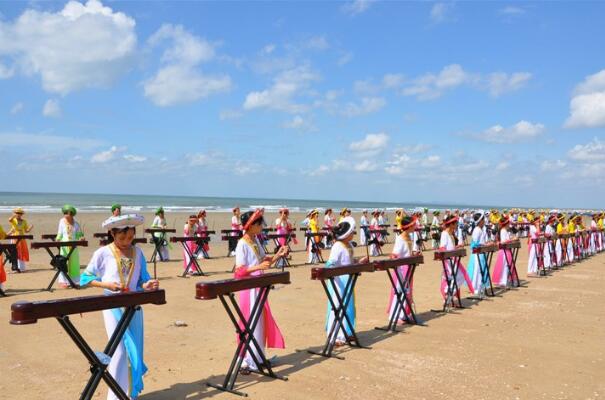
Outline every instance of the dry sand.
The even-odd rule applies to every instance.
[[[478,303],[466,299],[467,308],[443,315],[429,311],[442,305],[439,289],[440,265],[433,261],[431,252],[425,253],[425,264],[418,267],[414,284],[415,307],[427,326],[409,326],[397,335],[374,330],[375,326],[385,324],[389,285],[385,273],[369,273],[361,276],[356,289],[359,340],[373,349],[343,349],[346,360],[328,359],[295,350],[321,346],[325,340],[324,323],[326,299],[319,283],[310,280],[310,266],[304,264],[306,255],[299,243],[292,261],[300,266],[290,269],[292,284],[276,288],[269,297],[273,312],[285,337],[287,348],[283,350],[268,350],[268,355],[279,355],[277,372],[290,378],[287,382],[252,375],[239,378],[237,387],[256,399],[400,399],[594,399],[605,397],[605,254],[600,254],[543,278],[526,279],[527,251],[524,245],[519,256],[519,273],[526,286]],[[182,270],[182,249],[175,247],[170,251],[174,261],[159,264],[159,278],[168,298],[165,306],[145,306],[145,356],[149,371],[145,378],[145,389],[140,398],[146,400],[173,399],[236,398],[206,386],[206,381],[221,382],[235,349],[234,330],[218,300],[202,301],[194,300],[194,286],[197,281],[230,278],[233,259],[224,257],[226,250],[224,242],[211,242],[213,259],[203,262],[203,268],[211,276],[182,279],[176,277]],[[9,326],[11,303],[21,300],[39,300],[101,294],[98,289],[39,291],[48,284],[52,274],[45,251],[31,251],[29,271],[24,274],[9,274],[7,283],[9,297],[0,298],[0,389],[3,399],[60,399],[77,398],[89,375],[87,363],[56,321],[47,318],[33,325]],[[101,314],[91,313],[71,318],[97,351],[105,345],[106,339]],[[105,216],[100,214],[82,214],[77,216],[92,246],[81,251],[81,264],[86,264],[98,243],[91,237]],[[29,214],[27,220],[35,225],[35,235],[55,232],[59,215]],[[230,214],[209,214],[210,228],[228,228]],[[170,214],[167,221],[180,232],[187,215]],[[104,398],[107,390],[102,383],[95,398]],[[175,320],[186,321],[187,327],[174,327]],[[143,245],[146,256],[151,255],[151,245]],[[0,215],[0,221],[6,221],[8,215]],[[357,249],[359,256],[366,250]]]

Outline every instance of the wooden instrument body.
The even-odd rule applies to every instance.
[[[196,294],[195,299],[204,300],[214,299],[220,296],[244,290],[269,286],[276,284],[290,284],[290,272],[278,272],[276,273],[269,273],[254,277],[248,277],[240,279],[229,279],[210,282],[200,282],[196,284]]]

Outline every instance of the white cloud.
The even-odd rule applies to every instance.
[[[409,85],[403,89],[402,94],[408,96],[415,96],[421,100],[427,100],[440,97],[445,90],[452,89],[467,83],[474,78],[469,74],[458,64],[452,64],[444,67],[438,74],[427,73],[411,81]]]
[[[14,104],[10,111],[11,116],[12,115],[15,115],[19,113],[23,110],[24,106],[25,105],[21,102],[18,102]]]
[[[325,37],[326,36],[314,36],[307,40],[305,47],[306,47],[313,50],[324,50],[329,49],[330,45],[328,41]]]
[[[513,179],[513,182],[522,186],[527,187],[533,187],[534,185],[534,179],[532,176],[526,175],[521,175],[523,176],[518,176]]]
[[[357,172],[372,172],[376,170],[377,170],[378,166],[377,166],[376,162],[368,160],[364,160],[360,162],[359,162],[354,165],[354,170]]]
[[[199,68],[199,64],[213,60],[215,56],[215,49],[213,44],[186,31],[183,27],[169,24],[165,24],[149,38],[149,46],[154,47],[168,40],[172,45],[164,51],[161,57],[162,66],[157,72],[155,76],[143,82],[144,94],[155,104],[163,107],[192,102],[211,95],[229,91],[232,86],[231,78],[227,75],[208,75],[201,72]]]
[[[276,48],[276,45],[274,44],[266,44],[261,51],[261,53],[265,54],[269,54],[273,53]]]
[[[491,143],[513,143],[530,140],[542,135],[545,131],[545,125],[538,123],[533,123],[523,120],[507,128],[500,125],[495,125],[478,134],[470,135],[475,139]]]
[[[329,166],[325,165],[321,165],[316,169],[314,170],[309,173],[310,176],[319,176],[324,175],[330,171],[330,170]]]
[[[116,155],[126,150],[127,149],[123,147],[111,146],[108,150],[104,151],[94,154],[91,158],[91,163],[105,163],[110,161],[114,159]]]
[[[562,160],[559,159],[555,160],[544,160],[540,165],[540,167],[541,171],[546,172],[556,171],[561,169],[567,166],[567,162],[566,162]]]
[[[363,140],[355,142],[353,142],[349,145],[349,149],[353,152],[363,157],[368,157],[377,154],[386,148],[388,144],[389,140],[389,136],[385,133],[377,133],[373,134],[367,134]]]
[[[137,155],[127,154],[126,154],[122,157],[126,160],[130,162],[136,163],[145,162],[147,159],[147,157]]]
[[[209,166],[219,164],[224,158],[224,154],[217,152],[209,152],[207,153],[200,153],[190,154],[186,156],[188,160],[190,166]]]
[[[43,107],[42,114],[46,117],[56,118],[60,117],[62,113],[61,110],[60,106],[57,100],[52,99],[48,99],[45,103]]]
[[[309,90],[310,83],[320,78],[307,66],[300,66],[293,69],[289,69],[280,73],[274,78],[272,86],[265,90],[252,92],[248,93],[242,107],[246,110],[251,110],[260,108],[264,108],[292,113],[301,113],[307,111],[308,106],[296,102],[296,98]]]
[[[55,135],[41,134],[17,133],[0,133],[0,148],[5,147],[42,147],[48,150],[59,150],[68,148],[89,149],[96,148],[104,144],[103,142],[96,139],[91,139],[80,137],[71,137]]]
[[[441,164],[441,157],[437,155],[430,155],[420,160],[420,165],[423,167],[434,167],[440,164]]]
[[[340,8],[343,12],[349,15],[354,16],[361,14],[368,10],[374,1],[375,0],[355,0],[345,4]]]
[[[578,161],[585,162],[589,162],[600,161],[605,160],[605,144],[596,138],[593,139],[593,140],[585,145],[576,144],[573,148],[569,150],[568,155],[571,159]]]
[[[509,5],[499,10],[498,11],[499,14],[503,15],[512,16],[517,15],[521,15],[526,13],[526,9],[517,6],[513,6]]]
[[[510,163],[506,161],[501,161],[503,162],[498,163],[495,168],[496,171],[504,171],[510,168]]]
[[[338,57],[337,62],[338,65],[341,66],[348,64],[353,58],[353,53],[351,52],[344,52]]]
[[[381,97],[363,97],[359,103],[351,102],[345,104],[343,109],[339,111],[343,115],[349,117],[354,117],[368,114],[376,112],[383,108],[386,104],[386,100]]]
[[[492,73],[487,76],[486,81],[487,87],[489,92],[494,98],[506,93],[522,89],[532,77],[532,74],[527,72],[521,72],[509,74],[502,72],[495,72],[497,73]]]
[[[395,149],[397,153],[404,153],[411,154],[422,153],[427,151],[431,149],[433,146],[426,144],[418,143],[420,144],[412,145],[399,146]]]
[[[308,128],[309,126],[308,122],[301,116],[299,115],[295,115],[292,119],[292,120],[285,122],[283,125],[284,128],[293,129],[301,129]]]
[[[584,81],[576,86],[573,96],[570,103],[570,115],[565,123],[565,127],[570,128],[588,128],[601,127],[605,126],[605,68],[597,73],[586,77]]]
[[[70,0],[61,11],[55,13],[28,9],[13,22],[0,22],[0,56],[12,57],[22,72],[28,75],[39,74],[45,91],[64,94],[83,88],[107,87],[132,67],[135,57],[137,39],[135,31],[135,21],[123,13],[114,11],[97,0],[90,0],[84,4]]]
[[[382,82],[383,86],[387,89],[391,89],[396,88],[402,86],[405,81],[405,76],[402,74],[385,74],[383,77]]]
[[[433,23],[438,24],[443,22],[450,18],[450,14],[454,7],[454,3],[445,3],[439,2],[441,3],[435,3],[432,7],[430,13],[430,18]]]
[[[247,175],[256,173],[260,171],[260,165],[256,163],[252,162],[244,162],[239,160],[238,159],[233,166],[233,172],[238,175]]]

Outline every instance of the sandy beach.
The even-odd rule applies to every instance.
[[[237,387],[255,399],[402,399],[596,399],[605,396],[605,300],[603,296],[605,257],[602,253],[541,278],[526,279],[527,247],[521,249],[518,261],[522,287],[479,302],[468,299],[463,302],[469,307],[446,314],[430,312],[443,304],[439,291],[441,267],[429,251],[425,252],[425,263],[417,269],[414,284],[415,309],[426,326],[406,326],[399,335],[376,330],[387,323],[386,310],[390,285],[385,273],[369,273],[361,275],[356,289],[357,327],[360,341],[372,349],[343,349],[345,360],[327,359],[297,349],[320,348],[325,340],[324,321],[326,309],[326,298],[319,283],[311,280],[303,245],[298,243],[292,256],[291,284],[279,286],[269,296],[271,307],[286,340],[286,350],[268,350],[268,356],[278,355],[276,372],[289,378],[287,382],[252,375],[239,377]],[[206,277],[178,278],[183,268],[181,248],[173,245],[170,262],[157,264],[161,288],[166,289],[167,305],[145,307],[145,360],[149,368],[141,400],[175,399],[236,398],[206,386],[207,381],[219,383],[223,378],[235,349],[234,330],[219,301],[199,301],[194,298],[195,282],[230,278],[233,259],[225,257],[227,245],[216,236],[211,243],[211,260],[201,261]],[[55,320],[45,319],[33,325],[17,326],[9,325],[11,303],[23,300],[31,301],[102,294],[98,289],[41,291],[53,275],[46,252],[31,249],[28,273],[8,275],[6,298],[0,298],[0,392],[5,399],[65,399],[78,397],[88,377],[88,364]],[[100,313],[90,313],[82,316],[74,315],[71,319],[95,350],[101,350],[107,341]],[[107,215],[96,213],[76,215],[91,246],[80,251],[81,265],[85,266],[99,242],[92,237]],[[60,214],[26,214],[25,218],[34,226],[33,234],[55,233]],[[212,213],[208,217],[210,230],[229,229],[230,214]],[[176,227],[179,236],[187,215],[172,213],[167,215],[168,227]],[[102,383],[95,398],[105,398],[107,389]],[[145,243],[143,249],[148,258],[151,254],[152,246]],[[8,214],[0,214],[2,224],[6,229]],[[292,215],[292,221],[302,221],[303,215]],[[176,320],[185,322],[187,327],[175,327]],[[384,247],[387,255],[392,248],[392,241]],[[358,247],[356,255],[365,255],[365,249]],[[267,214],[266,221],[274,221],[275,214]],[[146,214],[146,225],[150,224],[153,215]]]

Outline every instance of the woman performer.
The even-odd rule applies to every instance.
[[[371,256],[376,256],[380,255],[379,249],[380,243],[381,238],[379,232],[371,232],[373,231],[381,229],[379,225],[378,218],[380,213],[376,208],[372,213],[372,218],[370,222],[370,247],[369,252]]]
[[[159,250],[160,261],[169,261],[169,246],[166,233],[164,232],[157,232],[153,234],[153,238],[156,243],[160,243]],[[167,229],[167,223],[165,217],[165,213],[163,207],[159,207],[155,213],[155,217],[152,223],[151,228]]]
[[[449,251],[454,250],[458,247],[462,247],[462,245],[455,245],[454,233],[456,229],[458,220],[457,216],[452,216],[443,222],[444,229],[441,235],[439,249]],[[474,291],[472,284],[464,266],[459,261],[458,268],[458,272],[455,278],[459,289],[461,287],[466,283],[470,292],[473,293]],[[446,298],[447,288],[447,280],[442,271],[441,292],[444,299]],[[452,273],[452,271],[448,271],[448,275]]]
[[[557,266],[557,262],[555,253],[555,249],[551,247],[553,242],[548,238],[553,236],[556,232],[554,226],[556,219],[555,215],[551,215],[546,219],[546,223],[544,233],[547,238],[547,243],[545,243],[543,251],[544,263],[545,268],[550,269]],[[550,257],[552,253],[554,257]]]
[[[345,207],[345,208],[342,209],[340,213],[339,223],[343,221],[344,219],[345,218],[351,216],[351,210]]]
[[[354,237],[355,225],[355,220],[350,216],[344,218],[332,231],[335,237],[336,241],[331,250],[329,258],[325,265],[325,268],[330,268],[350,265],[356,263],[364,263],[368,262],[368,258],[355,259],[353,256],[354,250],[351,241]],[[346,321],[343,328],[338,331],[335,346],[338,347],[345,345],[347,339],[352,333]],[[339,296],[342,300],[344,290],[350,278],[347,274],[335,278],[334,280],[338,289]],[[346,315],[355,329],[355,294],[349,302],[346,311]],[[328,301],[326,321],[326,334],[330,335],[330,329],[334,320],[334,313]],[[337,308],[340,304],[331,285],[329,291],[330,296]],[[343,332],[346,331],[346,337]]]
[[[314,247],[316,252],[321,252],[319,245],[321,241],[319,236],[313,236],[309,238],[308,245],[308,263],[313,263],[313,255]],[[309,214],[309,218],[308,231],[313,234],[319,233],[318,216],[318,211],[314,210]],[[315,246],[312,244],[315,243]]]
[[[438,240],[440,237],[440,224],[441,226],[439,219],[440,211],[438,210],[434,210],[433,213],[433,218],[431,224],[432,249],[436,249],[437,248],[439,243]]]
[[[132,214],[110,217],[102,224],[103,228],[112,232],[109,239],[113,242],[102,247],[94,252],[90,262],[80,278],[80,286],[88,285],[104,289],[104,294],[109,295],[118,292],[133,292],[145,290],[158,290],[159,282],[151,278],[148,272],[145,257],[141,249],[132,243],[136,233],[135,227],[143,223],[144,219],[141,215]],[[143,389],[143,376],[147,370],[143,357],[143,312],[140,308],[135,313],[122,340],[114,353],[108,366],[108,371],[127,395],[135,399]],[[111,337],[123,313],[121,307],[103,311],[103,315],[107,336]],[[118,399],[110,389],[107,400]]]
[[[24,211],[22,208],[18,207],[13,210],[13,216],[9,220],[11,227],[8,235],[25,235],[33,229],[33,225],[28,225],[27,221],[23,219]],[[18,266],[19,271],[24,272],[26,268],[26,262],[29,262],[29,254],[26,239],[21,239],[19,240],[12,240],[12,243],[16,243],[17,250]]]
[[[512,259],[512,254],[510,249],[499,249],[492,276],[492,280],[495,286],[506,287],[508,283],[509,270],[510,266],[508,261]],[[499,226],[499,231],[497,235],[499,243],[503,243],[510,242],[513,238],[509,230],[510,222],[510,218],[503,215],[500,219],[498,224]]]
[[[231,228],[232,231],[242,231],[242,226],[240,222],[240,208],[237,206],[232,209]],[[235,256],[235,248],[237,244],[238,236],[237,232],[230,233],[231,239],[229,240],[229,244],[230,256]]]
[[[120,216],[121,214],[121,205],[117,203],[114,203],[111,208],[112,216]]]
[[[409,257],[412,255],[412,242],[410,236],[414,231],[415,227],[415,219],[406,216],[401,219],[401,232],[396,236],[394,246],[390,258],[395,259]],[[406,302],[406,306],[405,310],[401,309],[398,314],[397,319],[400,323],[405,323],[406,319],[406,315],[411,315],[410,305],[413,307],[413,282],[410,281],[408,290],[409,290],[407,297],[411,300],[412,304],[411,305]],[[400,284],[404,279],[408,272],[409,265],[403,265],[398,267],[394,272],[391,272],[392,278],[397,284],[398,290],[401,290]],[[393,288],[391,288],[389,299],[389,305],[387,310],[390,320],[392,319],[394,314],[396,311],[395,292]],[[399,277],[399,280],[394,274],[396,273]]]
[[[4,267],[4,262],[3,257],[1,251],[0,254],[0,291],[4,291],[5,287],[3,286],[7,279],[6,273]],[[0,240],[2,240],[7,236],[4,230],[0,224]]]
[[[539,238],[541,233],[540,228],[540,219],[536,216],[531,222],[529,229],[529,234],[528,239],[529,245],[528,266],[528,270],[527,277],[538,277],[538,263],[537,258],[538,245],[532,243],[532,239],[536,239]]]
[[[198,219],[197,215],[190,215],[188,220],[184,227],[183,233],[185,237],[194,237],[198,235],[199,231],[199,226],[197,225]],[[196,271],[189,271],[188,268],[191,262],[189,254],[184,248],[183,251],[183,265],[185,270],[187,274],[192,274]],[[197,248],[197,243],[194,241],[188,241],[183,244],[188,248],[190,253],[195,255]]]
[[[333,209],[329,208],[325,210],[325,211],[323,228],[328,231],[331,231],[335,223],[335,219],[333,217]],[[326,248],[331,248],[333,239],[332,240],[331,234],[324,237],[323,242]]]
[[[369,233],[369,228],[370,222],[368,218],[368,212],[365,208],[362,212],[362,215],[360,219],[360,245],[364,246],[368,244],[368,240],[370,236]]]
[[[64,216],[59,222],[58,231],[56,238],[57,241],[74,241],[85,240],[84,235],[79,224],[75,219],[77,212],[76,208],[71,205],[67,204],[62,207],[62,212]],[[68,260],[68,274],[75,283],[80,279],[80,269],[79,250],[76,246]],[[58,276],[59,287],[68,289],[69,285],[67,278],[61,274]],[[67,257],[71,250],[71,247],[61,247],[60,251],[60,255]]]
[[[198,229],[196,234],[203,237],[207,237],[208,225],[206,219],[206,214],[207,216],[206,210],[202,209],[197,215],[197,225]],[[205,255],[210,251],[209,244],[209,240],[204,241],[202,246],[198,248],[195,254],[198,259],[203,257],[208,258],[210,257]],[[202,252],[202,248],[206,252],[204,253]]]
[[[276,233],[280,235],[286,235],[293,231],[293,227],[289,220],[289,211],[286,207],[279,210],[279,217],[275,220]],[[286,237],[281,237],[283,238],[278,238],[278,242],[280,246],[288,246],[288,241]]]
[[[487,244],[487,233],[485,229],[485,212],[478,212],[473,215],[473,219],[475,226],[471,235],[471,245],[470,243],[471,253],[469,263],[467,267],[467,271],[471,281],[474,295],[483,296],[489,284],[486,278],[481,274],[481,266],[487,263],[486,254],[473,254],[472,250],[477,247]]]
[[[245,212],[241,217],[244,232],[242,238],[238,241],[235,252],[235,268],[234,275],[236,279],[263,275],[263,271],[269,268],[282,257],[288,254],[288,249],[284,246],[280,247],[275,255],[267,257],[257,237],[262,231],[263,221],[262,210],[258,210]],[[267,301],[253,334],[264,355],[265,346],[271,348],[285,348],[285,343],[282,335],[272,315],[268,302]],[[239,307],[247,320],[258,299],[260,288],[239,291]],[[247,375],[252,371],[258,371],[259,367],[254,360],[260,360],[255,346],[254,350],[253,354],[247,351],[242,362],[241,373]]]

